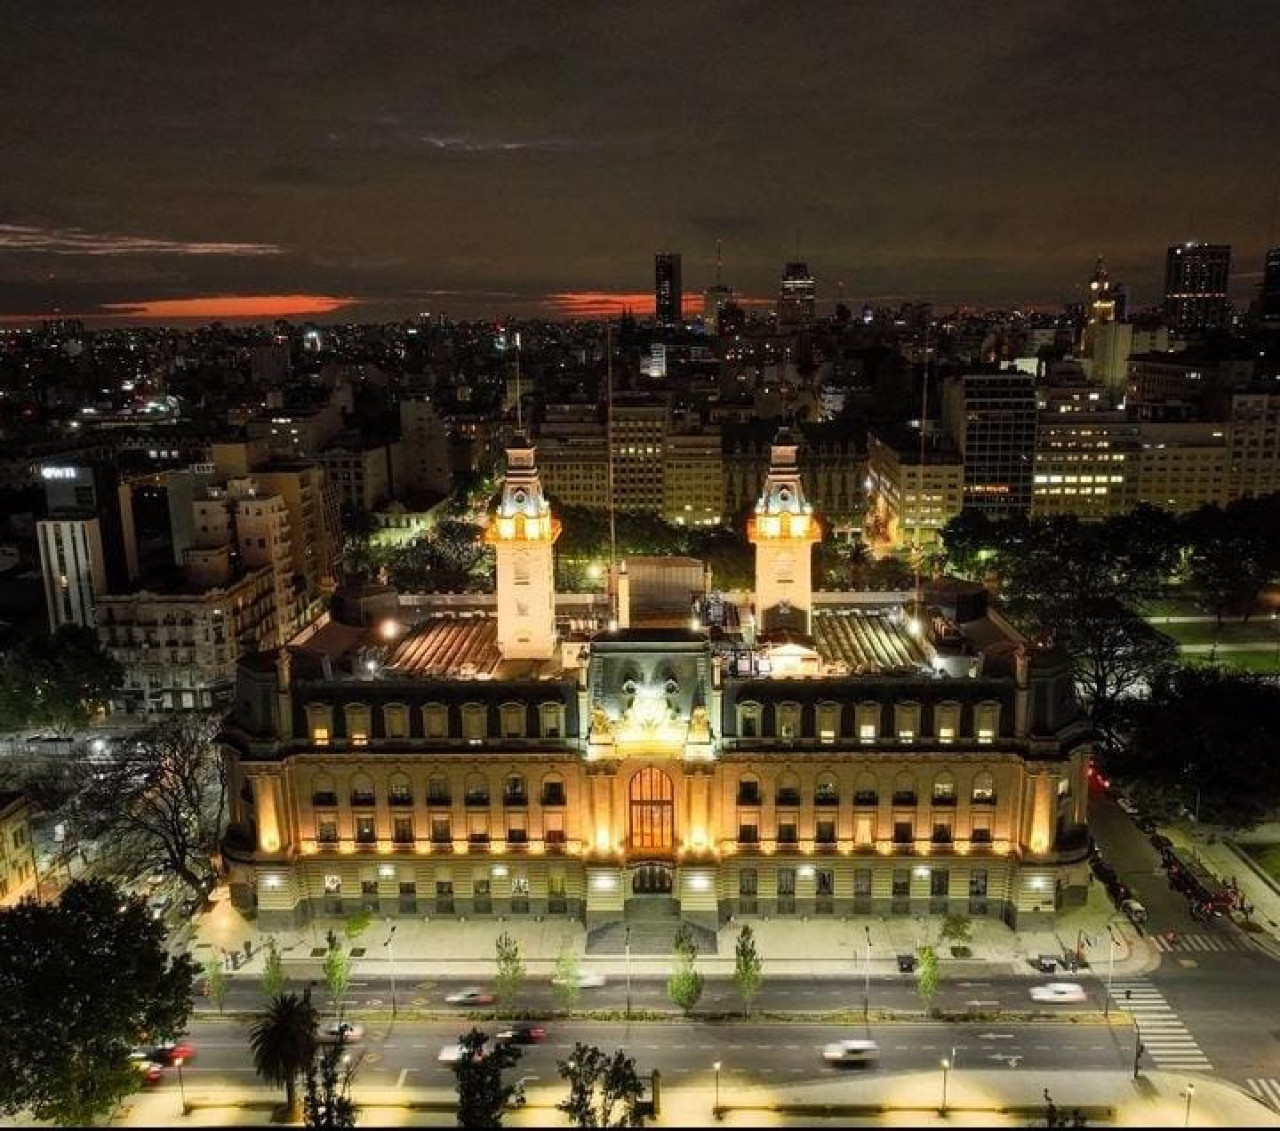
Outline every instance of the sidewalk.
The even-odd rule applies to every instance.
[[[508,917],[504,920],[400,918],[374,922],[353,944],[346,939],[343,919],[318,919],[308,927],[273,933],[286,966],[308,965],[318,971],[330,929],[354,950],[353,977],[387,976],[391,971],[407,976],[491,977],[494,971],[496,937],[505,930],[518,942],[530,975],[549,976],[559,953],[567,947],[582,955],[586,944],[586,929],[575,921]],[[721,926],[718,933],[718,954],[699,958],[699,968],[708,976],[733,973],[735,940],[743,923],[751,925],[770,976],[857,976],[867,972],[867,933],[871,938],[870,970],[873,975],[898,974],[896,956],[937,940],[939,917],[851,917],[847,919],[746,919]],[[1083,941],[1086,958],[1099,971],[1110,962],[1109,921],[1115,934],[1114,973],[1129,976],[1147,972],[1159,963],[1156,949],[1127,922],[1118,919],[1101,885],[1091,885],[1087,905],[1060,913],[1053,929],[1018,933],[995,919],[972,918],[971,959],[954,959],[945,945],[940,952],[944,977],[1006,972],[1041,978],[1029,963],[1033,955],[1050,954],[1061,957]],[[243,959],[234,974],[250,977],[262,973],[266,935],[230,905],[224,888],[217,890],[213,907],[195,925],[189,949],[199,963],[235,949]],[[669,975],[669,955],[632,955],[630,970],[636,977]],[[587,956],[584,965],[605,975],[625,976],[628,963],[623,955]],[[251,959],[243,961],[245,943],[250,943]]]
[[[1280,1126],[1280,1116],[1230,1084],[1201,1075],[1148,1072],[1135,1081],[1126,1071],[1029,1072],[958,1067],[947,1074],[947,1113],[942,1115],[942,1071],[841,1073],[838,1079],[795,1085],[750,1085],[727,1064],[722,1069],[719,1097],[726,1126],[809,1126],[826,1123],[836,1126],[1023,1126],[1044,1121],[1046,1090],[1059,1111],[1083,1110],[1090,1125],[1139,1126]],[[237,1090],[234,1102],[208,1100],[202,1086],[188,1086],[189,1114],[181,1115],[181,1099],[172,1088],[132,1096],[108,1123],[113,1126],[217,1126],[266,1124],[282,1093],[254,1084]],[[452,1088],[360,1087],[354,1087],[362,1126],[457,1126]],[[663,1081],[661,1111],[653,1126],[715,1126],[716,1085],[709,1065],[705,1076],[683,1085]],[[553,1107],[566,1091],[560,1080],[530,1081],[527,1108],[510,1113],[503,1122],[512,1127],[567,1126],[567,1119]],[[1195,1084],[1188,1117],[1187,1084]]]

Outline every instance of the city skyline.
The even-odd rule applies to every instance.
[[[909,23],[881,9],[828,9],[796,22],[764,6],[616,9],[391,12],[275,5],[268,16],[236,4],[216,25],[199,12],[139,3],[122,13],[12,9],[5,14],[12,61],[0,98],[8,177],[0,205],[0,325],[66,315],[99,324],[310,317],[362,321],[444,312],[452,317],[570,317],[652,310],[652,255],[663,248],[682,253],[687,307],[715,280],[716,241],[724,243],[724,282],[751,301],[773,303],[785,262],[804,259],[817,280],[817,307],[916,300],[951,306],[1053,308],[1080,297],[1097,254],[1144,308],[1159,303],[1165,247],[1191,238],[1233,246],[1232,300],[1250,299],[1275,236],[1277,127],[1256,109],[1280,94],[1264,48],[1280,27],[1273,7],[1240,2],[1211,12],[1141,6],[1086,15],[1017,4],[972,13],[923,4]]]

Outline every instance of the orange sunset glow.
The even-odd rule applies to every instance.
[[[325,295],[292,294],[288,295],[228,295],[104,304],[103,314],[118,317],[193,319],[202,320],[281,317],[328,314],[354,304],[357,299]]]
[[[652,317],[655,309],[655,297],[653,291],[639,292],[577,291],[556,293],[546,297],[557,315],[572,318],[614,317],[628,312],[641,317]],[[685,317],[697,317],[702,314],[703,300],[701,293],[685,293],[682,297],[682,309]],[[742,306],[757,306],[772,305],[772,300],[752,298],[734,295],[734,301]]]

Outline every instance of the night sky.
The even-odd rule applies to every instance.
[[[1280,3],[847,3],[630,4],[346,2],[0,2],[0,322],[60,313],[128,322],[239,316],[374,320],[442,310],[455,317],[590,313],[609,295],[650,314],[654,251],[681,250],[686,293],[713,283],[716,239],[724,241],[725,281],[751,298],[772,299],[783,262],[800,254],[818,278],[820,309],[829,310],[842,280],[846,300],[1055,307],[1077,297],[1099,253],[1141,306],[1156,303],[1166,244],[1191,238],[1234,245],[1234,298],[1247,302],[1268,242],[1280,242]]]

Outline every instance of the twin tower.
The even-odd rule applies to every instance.
[[[507,449],[507,467],[501,497],[485,534],[486,542],[494,547],[496,558],[498,644],[504,659],[550,660],[556,648],[553,547],[562,529],[542,491],[535,460],[535,446],[518,434]],[[821,527],[803,493],[797,458],[798,444],[784,427],[772,443],[770,465],[760,497],[748,522],[748,538],[755,546],[755,605],[758,630],[767,632],[785,629],[805,634],[809,632],[812,607],[812,545],[822,539]]]

